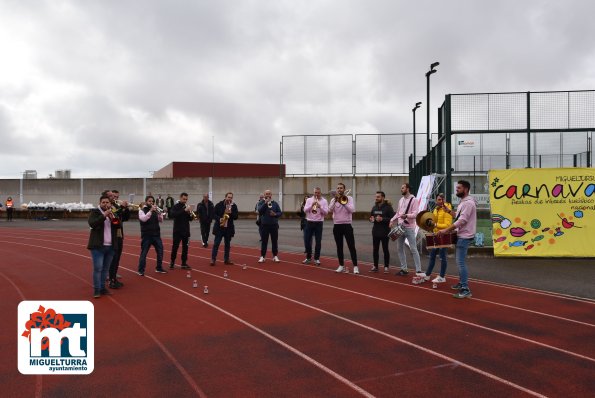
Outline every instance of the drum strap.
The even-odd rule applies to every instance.
[[[414,198],[415,197],[411,197],[406,208],[405,213],[406,214],[407,214],[410,208],[412,202]],[[408,220],[404,220],[403,223],[408,224]]]

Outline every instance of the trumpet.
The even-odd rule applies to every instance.
[[[196,220],[198,217],[194,211],[192,211],[192,206],[188,205],[186,205],[185,209],[190,215],[192,219],[192,221]]]
[[[137,211],[139,210],[140,206],[136,204],[132,203],[128,203],[127,207],[132,210]],[[116,200],[115,202],[119,207],[123,207],[124,201],[120,200]]]
[[[312,214],[317,214],[318,212],[318,208],[319,204],[317,199],[316,198],[312,206],[312,211],[311,209]]]
[[[267,204],[268,208],[271,209],[272,209],[273,206],[272,201],[273,200],[267,202]]]
[[[339,199],[339,203],[342,205],[346,205],[348,202],[348,196],[351,191],[350,189],[347,189],[344,193]]]

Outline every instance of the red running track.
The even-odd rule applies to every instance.
[[[407,279],[381,274],[335,274],[336,260],[324,259],[322,267],[302,266],[300,253],[281,253],[282,263],[257,264],[259,249],[231,246],[235,266],[209,266],[210,250],[191,245],[189,262],[193,267],[191,280],[179,268],[164,275],[151,272],[156,261],[149,256],[147,276],[135,275],[140,247],[139,238],[127,236],[120,270],[125,287],[94,301],[91,283],[91,262],[84,233],[14,229],[0,231],[0,305],[10,325],[0,333],[3,350],[0,378],[3,396],[156,396],[263,397],[437,396],[488,397],[516,396],[587,397],[595,390],[595,301],[473,280],[473,299],[454,300],[448,287],[415,286]],[[89,300],[95,305],[95,371],[89,376],[23,376],[17,371],[15,331],[17,304],[22,300]],[[210,287],[208,295],[190,285],[194,279]],[[171,241],[164,238],[165,258],[169,259]],[[222,277],[226,269],[230,278]]]

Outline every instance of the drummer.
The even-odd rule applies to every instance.
[[[433,232],[446,229],[452,224],[452,216],[450,213],[452,209],[452,205],[445,201],[445,196],[443,193],[439,193],[436,198],[436,206],[433,211],[433,214],[436,221],[436,225]],[[430,259],[428,267],[425,273],[424,280],[429,280],[435,265],[437,253],[439,254],[441,262],[440,274],[431,281],[434,283],[442,283],[446,282],[445,275],[447,264],[447,250],[446,246],[441,248],[433,248],[430,252]]]

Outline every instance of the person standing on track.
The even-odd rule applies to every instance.
[[[370,272],[378,273],[379,253],[380,243],[382,246],[384,257],[384,272],[385,274],[389,272],[390,255],[389,248],[389,239],[388,235],[390,231],[389,224],[391,219],[394,215],[394,211],[392,206],[385,198],[385,193],[382,191],[376,191],[375,202],[371,212],[369,221],[373,223],[372,231],[373,245],[373,257],[374,265]]]
[[[91,229],[88,242],[87,249],[91,251],[93,270],[93,276],[94,298],[100,298],[101,295],[109,295],[111,294],[105,285],[111,263],[114,256],[113,239],[115,235],[115,228],[112,222],[114,218],[111,208],[111,198],[107,195],[102,195],[99,199],[99,206],[91,210],[88,219],[88,223]]]
[[[312,251],[312,238],[314,237],[315,241],[314,262],[317,267],[321,265],[320,261],[321,245],[324,219],[328,212],[328,204],[325,198],[322,197],[320,188],[316,187],[314,190],[314,195],[306,200],[304,207],[305,216],[307,221],[306,224],[305,243],[306,259],[301,262],[307,265],[311,263]]]
[[[224,240],[224,264],[231,265],[235,264],[230,259],[231,240],[235,234],[234,220],[238,219],[238,210],[237,206],[233,201],[233,193],[229,192],[225,194],[225,199],[219,202],[215,207],[215,221],[213,229],[213,235],[215,236],[212,250],[210,266],[215,266],[219,246],[222,240]]]
[[[273,262],[277,263],[280,262],[278,255],[278,232],[279,228],[278,219],[283,215],[279,204],[272,199],[272,194],[271,190],[264,190],[264,199],[258,210],[261,223],[261,256],[258,261],[260,263],[264,263],[266,255],[269,237],[270,235],[271,241],[273,258]]]
[[[434,229],[434,233],[440,230],[446,229],[448,227],[452,224],[452,216],[450,213],[452,209],[452,204],[445,202],[445,196],[443,193],[439,193],[436,198],[436,206],[433,211],[433,214],[436,219],[436,225]],[[437,255],[439,254],[441,262],[441,266],[439,275],[431,281],[434,283],[446,283],[445,274],[447,267],[447,250],[446,246],[441,248],[433,248],[430,253],[430,259],[428,267],[425,273],[424,280],[429,280],[435,265]]]
[[[171,217],[173,220],[173,241],[172,245],[169,269],[173,271],[180,242],[182,243],[181,266],[182,269],[190,269],[191,267],[187,264],[189,240],[191,235],[190,232],[190,223],[193,219],[191,207],[187,205],[188,198],[188,194],[184,192],[180,194],[179,199],[170,211]]]
[[[111,203],[113,216],[112,223],[115,230],[115,234],[113,238],[114,254],[109,270],[109,289],[117,289],[123,287],[123,283],[117,279],[117,273],[123,249],[123,242],[124,238],[123,227],[123,222],[129,221],[130,213],[127,201],[119,202],[119,191],[114,189],[110,191],[105,191],[105,194],[111,199]]]
[[[458,237],[455,250],[456,260],[459,272],[459,283],[450,287],[454,290],[458,290],[458,293],[454,294],[453,297],[460,299],[473,297],[468,285],[468,273],[466,263],[466,259],[468,248],[475,236],[477,219],[475,199],[469,194],[470,188],[470,182],[463,180],[457,181],[456,192],[456,196],[461,199],[456,212],[452,210],[449,211],[450,215],[455,217],[453,224],[446,228],[435,233],[438,235],[448,233],[456,228]]]
[[[355,211],[355,207],[353,198],[345,194],[345,184],[339,183],[336,190],[336,196],[331,201],[329,205],[329,210],[332,214],[334,223],[333,232],[334,238],[336,243],[339,266],[335,272],[348,272],[348,268],[344,265],[343,242],[344,237],[350,253],[353,266],[353,274],[359,274],[359,270],[357,260],[357,254],[355,246],[355,242],[352,224],[352,215]]]
[[[155,205],[153,196],[147,196],[145,199],[145,207],[139,210],[139,219],[141,230],[141,252],[138,267],[138,276],[144,276],[146,264],[146,258],[151,245],[155,248],[157,256],[156,272],[164,274],[168,272],[162,268],[163,254],[163,246],[160,234],[160,224],[163,220],[164,211]]]
[[[197,206],[197,211],[199,219],[202,240],[202,244],[203,248],[208,248],[208,239],[210,232],[210,227],[213,220],[214,214],[214,207],[213,203],[209,199],[209,195],[204,193],[203,199]]]
[[[9,196],[6,201],[5,203],[7,214],[7,221],[12,223],[13,219],[14,203],[12,197]]]

